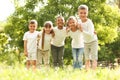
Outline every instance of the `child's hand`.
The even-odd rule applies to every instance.
[[[97,32],[95,30],[94,33],[95,34],[97,35]]]
[[[54,30],[52,28],[50,32],[52,35],[53,38],[55,35]]]
[[[68,32],[72,29],[70,27],[66,27],[66,32]]]
[[[82,32],[83,32],[83,29],[81,25],[79,23],[78,25],[78,29]]]
[[[26,51],[24,51],[24,54],[27,58],[28,56],[28,52]]]

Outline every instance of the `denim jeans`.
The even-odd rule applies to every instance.
[[[81,70],[83,63],[83,56],[84,48],[72,48],[72,52],[73,60],[73,64],[74,70],[76,68],[80,68]]]
[[[55,67],[59,66],[57,67],[63,67],[63,60],[64,50],[64,46],[59,47],[52,45],[51,46],[52,58],[53,62],[53,66]]]

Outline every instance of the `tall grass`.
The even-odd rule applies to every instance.
[[[32,69],[28,70],[26,69],[24,65],[16,64],[18,65],[12,66],[8,66],[4,64],[0,64],[0,80],[120,80],[120,69],[118,68],[113,70],[111,69],[106,69],[108,68],[102,69],[100,68],[96,70],[91,70],[86,72],[84,69],[80,70],[75,70],[71,67],[67,67],[63,69],[55,68],[57,69],[49,68],[45,68],[43,67],[39,69],[36,69],[36,71],[30,70]]]

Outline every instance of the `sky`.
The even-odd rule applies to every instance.
[[[1,0],[0,3],[0,21],[5,21],[6,20],[9,15],[10,17],[10,13],[11,15],[15,10],[14,5],[11,1],[13,0]]]

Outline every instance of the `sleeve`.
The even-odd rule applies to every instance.
[[[88,30],[87,31],[83,30],[83,34],[87,36],[92,36],[90,37],[94,36],[94,26],[92,21],[90,19],[89,22],[88,21],[87,26]]]
[[[23,40],[27,40],[27,33],[25,33],[23,37]]]

